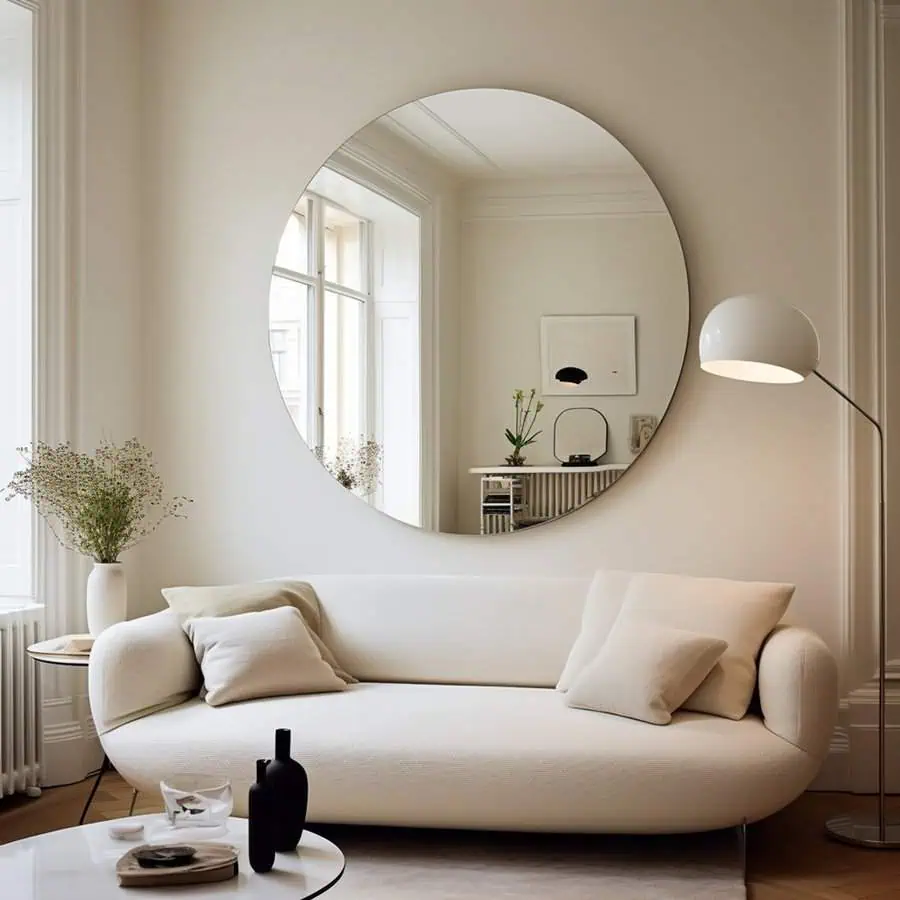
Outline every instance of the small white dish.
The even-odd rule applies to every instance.
[[[122,841],[138,841],[143,839],[144,835],[144,828],[143,824],[124,823],[126,824],[113,823],[108,826],[108,834],[112,839]]]

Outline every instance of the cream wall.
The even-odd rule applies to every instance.
[[[349,0],[340,6],[279,0],[156,0],[142,4],[144,118],[143,125],[143,425],[173,489],[196,498],[189,522],[169,524],[142,550],[142,574],[132,581],[133,614],[159,607],[158,588],[166,584],[258,578],[293,572],[588,572],[601,565],[791,580],[799,585],[792,613],[839,646],[841,615],[839,405],[813,382],[790,388],[747,386],[701,375],[692,357],[701,318],[718,299],[737,291],[766,291],[800,304],[820,327],[824,372],[840,373],[838,153],[838,0],[626,0],[454,0]],[[654,443],[628,476],[603,499],[560,522],[509,538],[448,537],[419,533],[379,515],[336,486],[304,447],[282,406],[269,359],[266,322],[268,278],[277,238],[298,191],[334,148],[373,117],[422,94],[482,85],[542,92],[596,119],[629,147],[656,183],[672,212],[683,243],[691,280],[693,325],[688,365],[678,393]],[[340,78],[325,75],[341,59]]]
[[[500,464],[512,450],[502,431],[513,422],[512,390],[536,388],[541,398],[540,318],[544,315],[635,314],[637,394],[621,396],[542,396],[545,406],[538,418],[541,437],[524,451],[530,465],[553,465],[553,426],[556,415],[568,407],[596,407],[608,419],[608,450],[601,462],[631,464],[635,458],[629,447],[630,416],[637,413],[663,416],[682,368],[689,315],[685,266],[680,244],[669,216],[661,214],[470,219],[462,223],[461,345],[468,358],[460,368],[459,467],[460,531],[477,535],[479,528],[479,477],[468,473],[468,467]]]
[[[77,412],[78,434],[76,440],[85,447],[94,446],[101,438],[122,441],[139,432],[141,420],[142,341],[140,332],[142,235],[141,184],[141,147],[140,20],[138,0],[90,0],[85,5],[84,33],[83,144],[83,214],[81,276],[77,294],[78,374]]]

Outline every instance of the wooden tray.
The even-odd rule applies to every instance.
[[[228,880],[238,875],[238,849],[230,845],[210,842],[192,842],[188,845],[196,849],[196,855],[188,865],[169,868],[142,868],[134,857],[136,851],[144,849],[159,849],[153,845],[142,845],[131,849],[116,862],[116,872],[121,887],[158,887],[219,882]]]

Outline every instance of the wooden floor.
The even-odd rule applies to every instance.
[[[808,793],[780,813],[750,828],[748,843],[748,896],[754,900],[800,900],[812,898],[833,900],[900,900],[900,852],[864,850],[837,844],[825,838],[822,825],[830,815],[856,809],[871,809],[872,799],[840,794]],[[36,800],[16,797],[0,801],[0,844],[76,824],[91,785],[91,780],[74,785],[47,790]],[[105,776],[92,805],[88,821],[117,818],[128,814],[131,790],[116,773]],[[161,808],[156,797],[139,795],[135,809],[136,814],[156,812]],[[899,797],[896,808],[900,814]]]

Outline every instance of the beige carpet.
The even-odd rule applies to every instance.
[[[342,880],[325,895],[329,900],[517,900],[695,900],[746,900],[738,831],[700,835],[664,837],[517,835],[317,826],[315,830],[335,841],[345,853],[347,868]]]
[[[340,882],[322,896],[324,900],[523,900],[738,900],[746,900],[741,849],[737,830],[695,835],[647,837],[514,834],[313,825],[312,829],[336,842],[345,853],[348,868]],[[115,774],[106,775],[92,805],[89,821],[118,818],[127,814],[132,790]],[[136,799],[135,814],[161,812],[159,796],[142,794]]]

